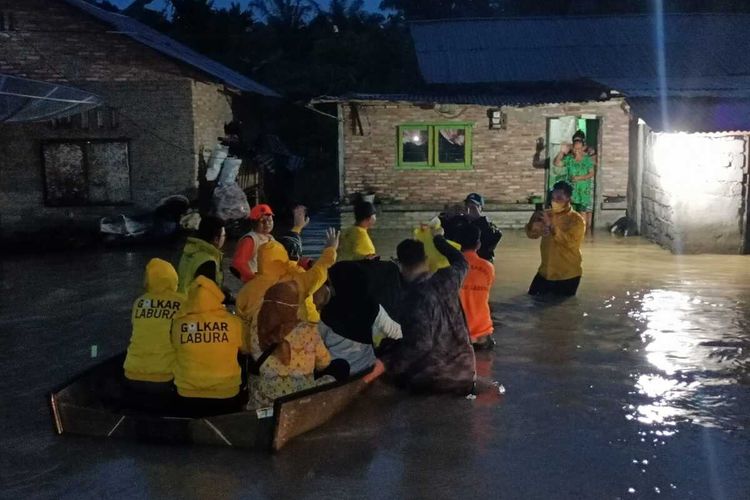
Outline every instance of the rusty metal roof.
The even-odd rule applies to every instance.
[[[99,20],[110,25],[120,33],[133,39],[167,56],[193,67],[232,88],[269,97],[281,97],[278,93],[267,87],[201,54],[141,23],[127,16],[117,13],[104,10],[83,0],[62,0],[68,4],[95,17]]]

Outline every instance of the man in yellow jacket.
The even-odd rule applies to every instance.
[[[155,258],[149,261],[146,267],[144,285],[146,292],[135,300],[131,313],[132,333],[123,368],[125,376],[129,402],[135,407],[154,410],[166,408],[171,405],[173,392],[173,370],[175,359],[175,352],[170,339],[170,330],[173,318],[179,311],[185,299],[184,295],[177,293],[178,278],[175,270],[171,263]]]
[[[241,371],[237,358],[243,335],[244,326],[241,319],[228,312],[223,304],[224,294],[215,282],[203,276],[197,276],[190,286],[187,301],[172,323],[171,335],[176,354],[176,361],[174,369],[174,383],[177,389],[179,406],[182,414],[195,417],[235,412],[240,410],[239,390],[241,379]]]
[[[321,255],[312,268],[306,271],[289,258],[285,249],[280,243],[272,241],[259,248],[258,263],[258,272],[253,279],[246,283],[237,295],[236,305],[238,313],[248,324],[243,342],[243,352],[250,352],[251,336],[257,336],[257,318],[267,290],[277,283],[292,280],[296,282],[299,298],[298,320],[317,324],[321,319],[311,296],[327,282],[327,271],[336,262],[336,252],[339,242],[339,234],[335,229],[328,229],[326,236],[326,246]]]
[[[586,229],[583,217],[571,208],[572,187],[564,180],[553,185],[551,209],[534,213],[526,227],[527,236],[533,239],[542,238],[540,247],[541,253],[541,264],[528,292],[531,295],[547,295],[572,296],[576,294],[582,274],[582,258],[580,249]]]

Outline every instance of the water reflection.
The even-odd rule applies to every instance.
[[[629,315],[644,326],[640,335],[646,360],[654,370],[643,369],[633,375],[636,393],[642,403],[626,406],[626,418],[654,427],[662,427],[658,435],[671,435],[663,426],[673,426],[683,421],[707,427],[734,428],[740,425],[733,407],[733,398],[727,398],[726,387],[736,384],[739,378],[736,367],[742,364],[742,347],[737,347],[736,330],[730,327],[738,322],[737,316],[742,309],[725,305],[725,299],[718,297],[701,297],[684,291],[656,289],[643,294],[638,308],[631,311]]]

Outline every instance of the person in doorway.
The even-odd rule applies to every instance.
[[[215,282],[220,288],[223,284],[222,261],[223,255],[221,251],[226,239],[225,223],[222,219],[211,216],[206,216],[201,219],[196,237],[188,237],[178,265],[178,273],[179,281],[178,290],[182,293],[186,293],[192,282],[198,276],[203,276]]]
[[[547,295],[572,296],[576,294],[582,274],[582,258],[580,248],[585,232],[585,223],[582,216],[571,207],[572,186],[565,182],[558,182],[553,187],[552,194],[551,209],[534,213],[526,226],[527,237],[534,239],[540,238],[541,265],[529,288],[529,295]]]
[[[241,400],[239,391],[241,380],[241,369],[237,359],[242,340],[244,326],[241,319],[228,312],[223,304],[224,294],[215,282],[203,276],[198,276],[190,286],[187,301],[172,323],[171,338],[175,351],[174,383],[177,389],[179,413],[186,416],[197,417],[236,412],[241,408]]]
[[[138,409],[158,411],[169,408],[173,404],[174,387],[172,383],[175,358],[175,351],[170,339],[170,330],[173,318],[180,309],[185,299],[184,295],[177,293],[178,278],[177,273],[171,264],[163,260],[155,258],[149,261],[146,267],[144,283],[145,293],[137,298],[133,305],[131,316],[132,332],[123,367],[125,377],[126,399],[130,405]]]
[[[370,369],[375,364],[376,358],[374,348],[384,339],[400,340],[402,336],[400,325],[394,321],[369,292],[369,285],[367,275],[360,262],[338,262],[329,271],[329,287],[332,297],[322,306],[319,332],[326,346],[334,357],[346,360],[350,365],[352,373],[360,373]]]
[[[356,203],[354,207],[355,223],[354,225],[344,230],[341,235],[341,243],[338,261],[347,261],[367,259],[371,259],[376,257],[376,250],[368,232],[375,224],[377,219],[375,206],[372,203],[361,201]]]
[[[480,257],[477,252],[481,246],[479,229],[474,226],[468,225],[462,229],[459,239],[461,250],[469,265],[469,270],[461,288],[460,295],[461,303],[465,314],[471,342],[475,350],[492,349],[495,344],[493,337],[494,328],[491,316],[489,302],[490,291],[495,279],[495,270],[493,265]]]
[[[587,231],[591,232],[591,224],[593,205],[593,181],[595,174],[595,165],[594,160],[586,151],[585,140],[580,136],[574,136],[572,146],[563,144],[559,153],[555,159],[555,165],[564,165],[567,175],[567,179],[572,186],[573,192],[571,201],[573,209],[582,215],[586,224]]]
[[[451,264],[430,276],[424,246],[420,241],[406,239],[397,246],[397,255],[406,286],[400,323],[403,336],[398,348],[392,350],[382,357],[386,373],[391,375],[397,385],[418,392],[443,392],[466,395],[474,391],[476,379],[475,359],[459,298],[459,289],[470,267],[461,252],[451,246],[442,235],[442,229],[432,228],[435,246]]]

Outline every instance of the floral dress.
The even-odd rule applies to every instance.
[[[330,363],[331,357],[318,332],[317,325],[313,323],[301,322],[284,338],[291,346],[291,359],[289,364],[285,365],[274,355],[269,356],[260,369],[260,376],[250,375],[248,410],[271,406],[274,400],[283,396],[335,381],[331,376],[326,375],[316,380],[314,376],[314,371],[326,368]],[[253,357],[258,360],[261,353],[256,334],[251,337],[251,346]]]
[[[594,164],[592,158],[588,155],[584,155],[580,161],[576,160],[572,154],[565,157],[563,161],[565,166],[573,188],[571,203],[576,211],[581,212],[590,212],[593,208],[593,178],[582,180],[571,180],[575,176],[584,176],[590,174],[594,168]]]

